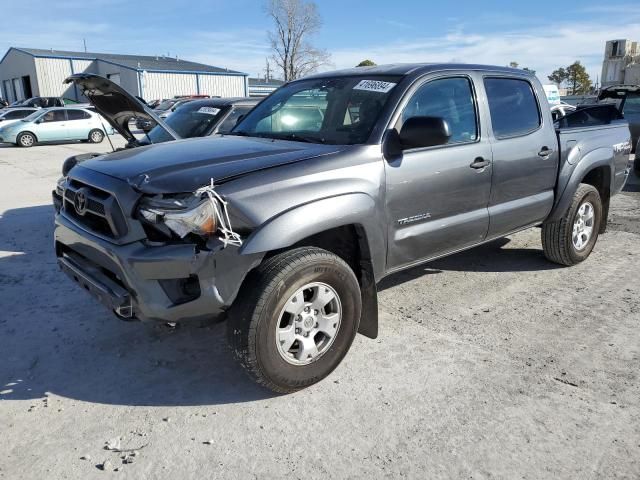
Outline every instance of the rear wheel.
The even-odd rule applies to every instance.
[[[28,148],[33,146],[36,142],[36,138],[35,135],[29,132],[21,132],[17,137],[16,142],[17,140],[17,145],[24,148]]]
[[[104,137],[104,132],[98,129],[94,129],[89,132],[88,140],[92,143],[100,143],[103,141]]]
[[[589,256],[596,243],[602,219],[602,205],[599,193],[595,187],[585,184],[580,184],[574,195],[571,205],[561,220],[543,225],[542,232],[542,243],[545,255],[550,260],[556,263],[568,266],[574,265],[583,261]]]
[[[245,369],[258,383],[278,393],[289,393],[319,382],[335,369],[347,353],[357,332],[361,310],[361,298],[359,285],[354,273],[344,261],[330,252],[315,247],[303,247],[277,255],[265,261],[248,279],[230,311],[227,329],[230,345]]]

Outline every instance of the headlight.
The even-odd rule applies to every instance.
[[[155,208],[141,208],[139,213],[147,220],[152,223],[162,223],[175,233],[182,238],[191,233],[207,237],[214,233],[217,229],[215,212],[212,203],[208,198],[193,207],[185,210],[174,210]]]

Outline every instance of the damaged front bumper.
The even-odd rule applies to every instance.
[[[249,255],[240,255],[235,246],[219,247],[210,250],[200,249],[194,244],[186,243],[157,245],[141,241],[120,245],[113,244],[82,229],[62,214],[57,214],[54,236],[56,253],[59,265],[66,274],[121,318],[173,322],[210,319],[220,316],[231,306],[248,272],[260,263],[263,254]]]

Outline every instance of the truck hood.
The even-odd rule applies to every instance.
[[[63,80],[65,84],[74,83],[82,92],[99,113],[132,145],[138,145],[136,137],[132,134],[129,128],[129,121],[134,117],[152,121],[162,126],[174,140],[182,138],[155,113],[134,96],[110,80],[95,74],[87,73],[78,73],[70,76]]]
[[[300,143],[291,141],[232,136],[187,139],[132,149],[123,150],[87,160],[75,167],[90,169],[126,181],[139,191],[150,194],[191,192],[213,181],[218,184],[237,176],[286,164],[339,152],[350,147],[344,146]]]

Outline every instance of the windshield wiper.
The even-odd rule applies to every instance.
[[[324,143],[326,142],[324,138],[322,138],[294,133],[281,134],[275,133],[270,134],[266,137],[271,138],[301,142],[310,143]]]

